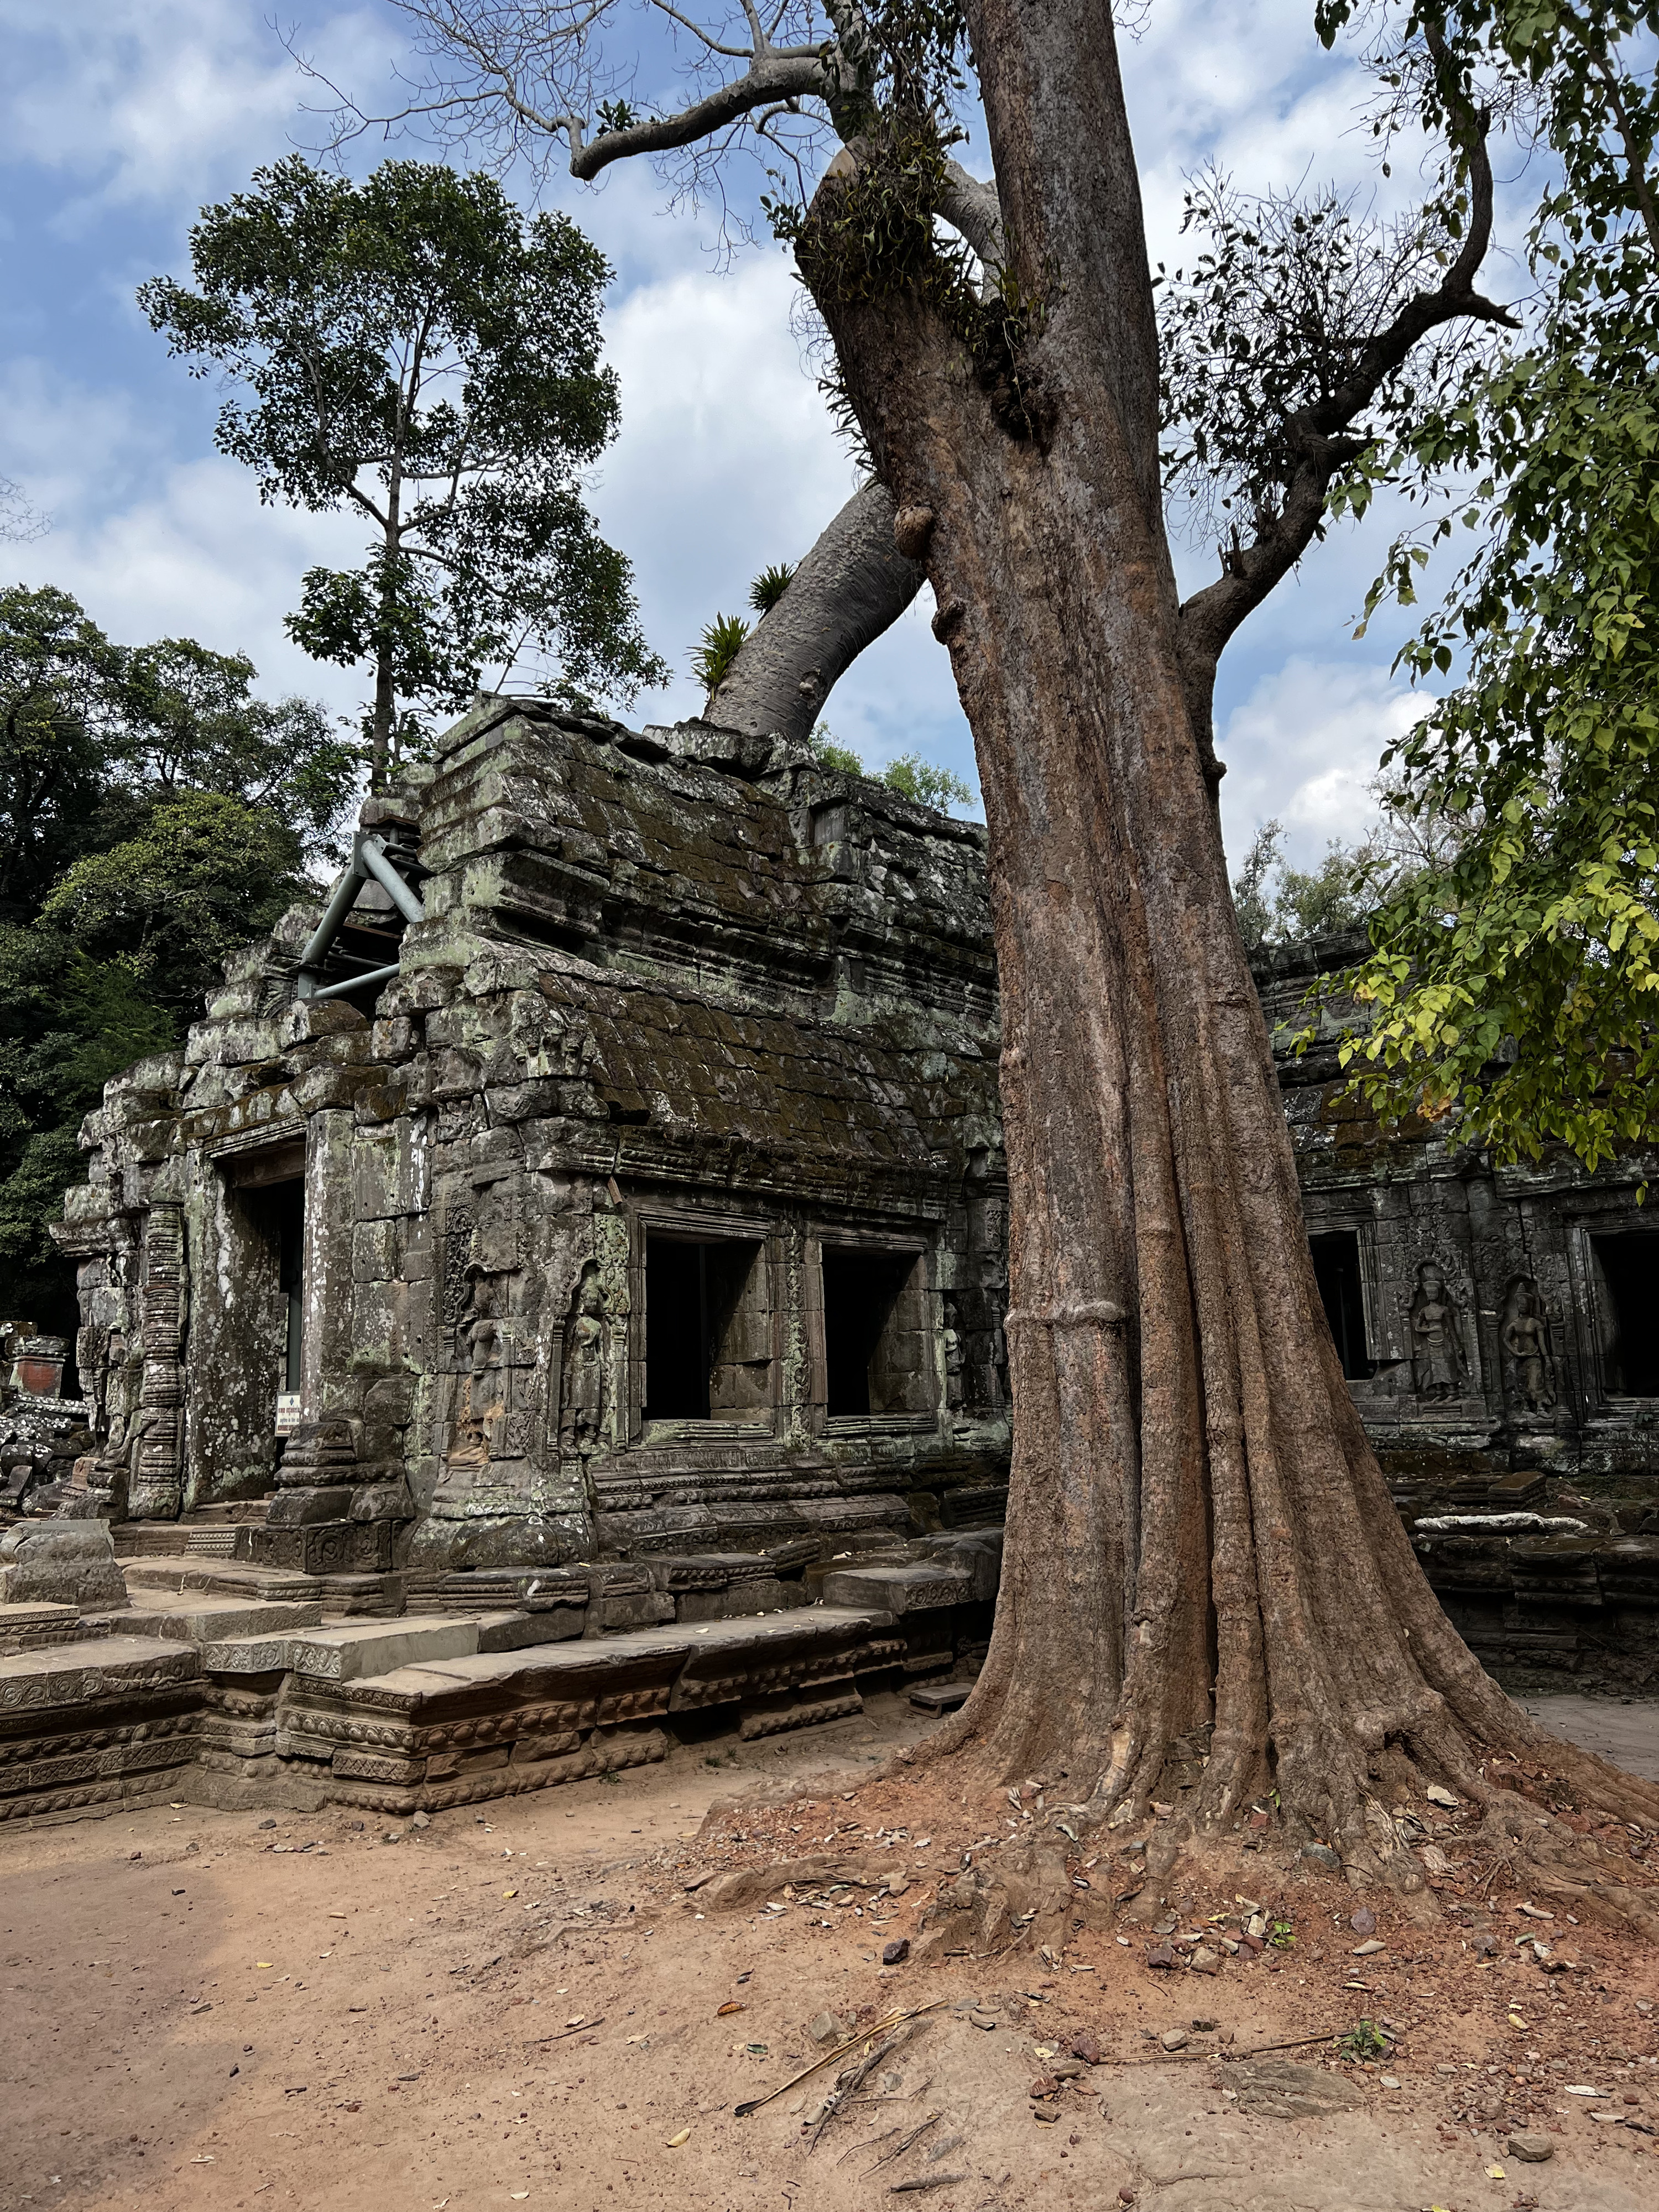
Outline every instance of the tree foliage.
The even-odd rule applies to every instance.
[[[913,751],[896,757],[875,775],[874,779],[905,798],[942,811],[977,804],[979,795],[969,784],[945,768]],[[821,721],[813,730],[808,741],[816,757],[826,767],[848,775],[870,775],[860,753],[835,738],[827,724]]]
[[[717,613],[703,629],[698,645],[690,656],[693,673],[711,696],[729,672],[752,627],[745,617]]]
[[[112,643],[67,592],[18,586],[0,592],[0,1314],[71,1326],[70,1281],[47,1232],[80,1169],[76,1132],[109,1077],[135,1060],[173,1048],[217,980],[225,953],[270,924],[305,885],[308,862],[330,858],[358,775],[358,753],[312,702],[255,698],[253,665],[182,638],[133,649]]]
[[[1468,530],[1474,550],[1403,656],[1416,679],[1459,678],[1387,758],[1396,808],[1422,822],[1454,821],[1464,833],[1446,866],[1401,881],[1373,922],[1373,953],[1357,980],[1375,1020],[1346,1050],[1361,1091],[1385,1115],[1431,1109],[1505,1160],[1563,1141],[1592,1167],[1622,1145],[1659,1136],[1659,625],[1654,618],[1659,520],[1659,185],[1653,158],[1659,99],[1653,67],[1659,7],[1619,3],[1587,11],[1553,0],[1468,0],[1439,14],[1379,8],[1361,18],[1385,62],[1386,120],[1410,107],[1433,118],[1447,95],[1480,100],[1537,152],[1545,179],[1527,239],[1534,291],[1523,340],[1504,359],[1456,378],[1376,465],[1430,501],[1450,476],[1462,491],[1396,546],[1371,599],[1417,600],[1431,548]],[[1352,11],[1330,5],[1322,25],[1331,36]]]
[[[140,288],[141,305],[195,374],[222,373],[236,389],[218,418],[218,446],[256,471],[263,499],[357,514],[371,534],[367,558],[356,569],[311,569],[289,631],[313,658],[371,670],[374,693],[365,720],[376,774],[422,734],[424,709],[462,706],[488,665],[508,667],[525,652],[553,656],[552,689],[629,696],[665,672],[639,631],[628,562],[600,537],[583,498],[580,475],[616,434],[617,379],[600,360],[599,301],[611,272],[599,252],[568,218],[542,213],[526,222],[494,179],[427,163],[386,161],[361,186],[295,156],[256,173],[251,191],[204,210],[190,240],[196,289],[161,276]]]
[[[1364,926],[1377,902],[1379,884],[1389,872],[1383,855],[1372,840],[1353,847],[1333,837],[1316,867],[1303,871],[1287,864],[1283,854],[1284,826],[1276,817],[1261,824],[1233,884],[1235,909],[1243,942],[1250,948],[1349,933]]]
[[[221,975],[225,957],[270,924],[304,887],[301,839],[290,823],[270,804],[251,803],[210,790],[178,791],[151,807],[138,834],[74,862],[42,903],[38,927],[76,945],[92,959],[123,969],[182,1022],[192,1015]]]
[[[1491,333],[1507,319],[1499,310],[1433,325],[1411,348],[1386,347],[1375,363],[1368,360],[1401,316],[1439,283],[1460,245],[1468,212],[1455,185],[1407,221],[1383,222],[1363,210],[1358,193],[1330,187],[1249,193],[1228,174],[1208,169],[1188,181],[1182,228],[1198,249],[1188,265],[1158,274],[1164,483],[1173,524],[1195,543],[1218,542],[1224,561],[1279,519],[1295,494],[1308,432],[1334,410],[1341,417],[1340,447],[1325,505],[1337,513],[1363,507],[1370,495],[1365,459],[1395,445],[1462,364],[1492,356]]]

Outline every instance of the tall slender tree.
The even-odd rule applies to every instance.
[[[665,673],[639,632],[626,560],[601,539],[581,497],[580,473],[616,434],[617,379],[600,362],[599,306],[609,268],[574,223],[550,215],[526,222],[493,179],[410,161],[384,162],[361,186],[295,156],[255,174],[252,191],[204,210],[190,239],[197,290],[167,277],[150,279],[138,295],[153,325],[198,374],[217,368],[244,390],[221,410],[217,443],[258,472],[262,497],[357,514],[371,532],[368,559],[355,570],[311,569],[289,631],[315,658],[370,669],[374,696],[365,719],[374,776],[383,779],[398,744],[418,733],[422,707],[461,705],[487,665],[510,665],[526,648],[556,656],[558,682],[573,695],[599,688],[626,697]]]
[[[1659,1791],[1544,1738],[1471,1658],[1426,1585],[1350,1399],[1322,1314],[1265,1026],[1234,918],[1212,799],[1212,689],[1220,649],[1322,527],[1334,484],[1366,447],[1358,420],[1419,338],[1440,322],[1498,313],[1473,288],[1491,223],[1484,123],[1448,81],[1450,240],[1430,285],[1413,288],[1278,421],[1278,458],[1217,582],[1181,605],[1164,524],[1158,331],[1133,147],[1109,11],[1096,0],[834,1],[827,38],[799,9],[702,28],[706,82],[679,112],[641,117],[612,104],[586,136],[604,7],[553,0],[408,0],[445,64],[497,100],[504,129],[566,133],[578,177],[630,155],[719,149],[739,124],[785,136],[818,116],[841,143],[790,227],[801,272],[832,338],[840,397],[894,503],[899,550],[924,565],[979,758],[1003,1000],[1002,1091],[1010,1181],[1013,1462],[1002,1589],[990,1656],[963,1712],[932,1744],[969,1783],[1062,1772],[1086,1820],[1146,1816],[1176,1747],[1202,1734],[1207,1764],[1152,1855],[1173,1854],[1182,1829],[1225,1830],[1271,1790],[1290,1836],[1330,1842],[1352,1869],[1424,1899],[1424,1877],[1387,1808],[1431,1781],[1487,1809],[1494,1842],[1534,1856],[1534,1882],[1595,1897],[1659,1932],[1659,1916],[1501,1782],[1493,1759],[1523,1751],[1571,1773],[1582,1802],[1659,1820]],[[995,185],[969,179],[950,157],[951,117],[971,72],[990,145]]]

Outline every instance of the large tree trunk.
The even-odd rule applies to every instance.
[[[926,578],[921,565],[901,554],[894,540],[894,506],[886,487],[873,479],[860,488],[835,517],[800,563],[782,598],[755,628],[708,705],[709,720],[755,736],[776,732],[800,741],[809,736],[835,684],[852,662],[908,608]]]
[[[1184,1806],[1198,1829],[1229,1825],[1273,1789],[1292,1835],[1316,1835],[1409,1891],[1423,1883],[1385,1808],[1427,1778],[1493,1806],[1480,1761],[1493,1751],[1547,1749],[1589,1802],[1659,1815],[1659,1793],[1541,1737],[1472,1659],[1427,1587],[1348,1396],[1318,1297],[1264,1021],[1233,917],[1222,849],[1184,685],[1158,471],[1156,336],[1136,177],[1108,9],[1094,0],[970,0],[969,15],[1008,241],[1013,295],[1033,303],[1024,351],[1001,371],[975,368],[929,285],[849,299],[835,226],[857,184],[833,172],[816,198],[800,254],[878,467],[901,507],[933,510],[926,564],[977,754],[987,815],[1005,1036],[1001,1074],[1013,1224],[1008,1324],[1015,1442],[1002,1592],[988,1664],[943,1746],[998,1781],[1036,1773],[1102,1818],[1144,1811],[1179,1738],[1209,1759]]]

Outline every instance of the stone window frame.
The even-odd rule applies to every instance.
[[[1400,1329],[1389,1328],[1386,1317],[1388,1310],[1377,1247],[1376,1224],[1374,1214],[1352,1215],[1315,1211],[1304,1203],[1304,1233],[1308,1238],[1328,1234],[1349,1233],[1355,1235],[1366,1356],[1376,1370],[1398,1362],[1405,1354]]]
[[[654,1201],[629,1206],[629,1325],[628,1334],[628,1434],[630,1445],[650,1447],[678,1442],[755,1442],[783,1436],[787,1410],[783,1401],[784,1304],[787,1291],[787,1235],[775,1216]],[[762,1248],[760,1264],[766,1268],[772,1318],[770,1414],[756,1419],[716,1416],[647,1421],[645,1413],[647,1323],[647,1243],[652,1232],[698,1241],[758,1243]]]
[[[1617,1200],[1601,1207],[1574,1211],[1566,1222],[1567,1257],[1573,1295],[1571,1319],[1586,1419],[1619,1419],[1659,1411],[1659,1396],[1609,1392],[1604,1348],[1613,1325],[1601,1268],[1592,1250],[1596,1235],[1655,1234],[1653,1225],[1630,1200]]]
[[[942,1350],[942,1293],[939,1284],[935,1241],[915,1231],[846,1226],[823,1220],[807,1224],[803,1255],[803,1283],[808,1376],[807,1425],[811,1432],[829,1441],[866,1436],[927,1435],[938,1431],[944,1394],[940,1370]],[[923,1413],[830,1416],[828,1413],[828,1358],[823,1314],[822,1257],[826,1243],[831,1249],[856,1250],[891,1256],[910,1254],[921,1267],[919,1297],[928,1320],[933,1357],[925,1368],[932,1408]]]

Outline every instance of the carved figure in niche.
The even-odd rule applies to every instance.
[[[501,1340],[495,1309],[505,1295],[504,1280],[472,1264],[465,1270],[465,1293],[456,1318],[458,1349],[464,1351],[468,1364],[461,1389],[453,1442],[447,1459],[449,1471],[481,1470],[490,1462],[490,1419],[501,1410]]]
[[[1537,1282],[1529,1275],[1516,1275],[1508,1285],[1500,1322],[1500,1341],[1510,1364],[1510,1395],[1531,1413],[1547,1411],[1556,1404],[1553,1358],[1549,1348],[1548,1325]]]
[[[1419,1265],[1417,1288],[1409,1310],[1414,1389],[1419,1397],[1433,1401],[1448,1401],[1462,1395],[1464,1363],[1458,1307],[1449,1294],[1443,1271],[1431,1261]]]
[[[571,1316],[565,1334],[560,1432],[561,1450],[573,1455],[591,1454],[599,1444],[603,1430],[607,1334],[603,1288],[597,1263],[591,1261],[584,1264],[574,1298]]]
[[[963,1372],[965,1358],[956,1300],[947,1296],[943,1302],[944,1328],[942,1333],[945,1376],[946,1406],[958,1411],[963,1404]]]

